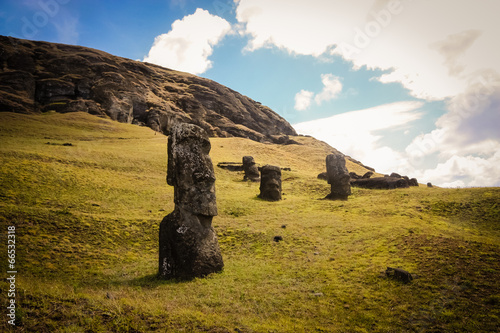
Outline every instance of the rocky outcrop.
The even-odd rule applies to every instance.
[[[159,277],[165,279],[189,279],[206,275],[223,269],[223,262],[216,234],[212,226],[212,218],[217,215],[217,209],[215,193],[215,177],[213,167],[209,153],[211,146],[208,136],[202,128],[191,124],[181,124],[173,127],[168,143],[168,160],[167,181],[169,185],[174,186],[174,196],[175,208],[173,212],[166,216],[160,224],[159,239]]]
[[[270,201],[278,201],[282,198],[281,170],[279,166],[266,165],[261,168],[261,172],[260,193],[258,197],[265,200]]]
[[[335,200],[347,200],[348,196],[351,195],[350,175],[346,167],[346,164],[344,156],[340,154],[331,154],[326,157],[326,166],[327,170],[328,182],[331,186],[331,193],[325,197],[326,199]]]
[[[157,131],[168,134],[175,123],[184,122],[195,124],[203,128],[210,136],[227,137],[244,137],[255,141],[288,144],[296,143],[287,136],[297,134],[289,123],[269,108],[229,88],[207,79],[193,75],[160,67],[155,65],[114,56],[104,52],[84,47],[24,40],[0,36],[0,111],[6,111],[22,113],[37,113],[50,111],[65,112],[81,111],[99,115],[106,115],[117,121],[148,126]]]

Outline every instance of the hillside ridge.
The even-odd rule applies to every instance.
[[[37,41],[32,41],[0,36],[0,110],[19,113],[68,112],[81,111],[96,115],[107,116],[114,120],[148,126],[156,131],[166,134],[175,122],[188,122],[201,126],[213,137],[241,137],[260,142],[268,142],[284,144],[291,143],[287,135],[298,135],[288,122],[268,107],[214,81],[190,74],[161,67],[156,65],[115,56],[102,51],[85,47]]]

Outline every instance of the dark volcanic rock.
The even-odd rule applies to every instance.
[[[0,111],[6,111],[22,113],[37,113],[53,110],[59,112],[70,112],[81,111],[99,115],[106,115],[117,121],[144,125],[161,132],[168,134],[173,125],[180,122],[193,123],[203,128],[210,136],[227,137],[237,136],[251,139],[256,141],[289,144],[297,143],[287,135],[298,135],[289,123],[267,107],[213,81],[193,75],[168,69],[155,65],[114,56],[104,52],[84,47],[24,40],[0,36]]]
[[[328,183],[331,184],[331,193],[325,198],[332,200],[346,200],[351,193],[350,176],[345,164],[345,157],[340,154],[329,154],[326,159],[326,164],[328,179]]]
[[[387,177],[377,177],[373,178],[352,180],[351,181],[351,186],[369,189],[385,189],[406,188],[410,187],[407,181],[403,178]]]
[[[244,176],[244,180],[249,180],[253,182],[257,182],[260,181],[260,175],[259,170],[256,163],[255,162],[254,158],[251,156],[245,156],[242,158],[242,162],[245,175]]]
[[[221,162],[217,164],[217,167],[230,171],[236,171],[234,172],[240,171],[244,171],[243,166],[241,163],[233,162]]]
[[[282,190],[281,181],[281,170],[278,166],[266,165],[261,168],[261,174],[260,191],[259,198],[269,201],[277,201],[281,200],[281,194]]]
[[[416,178],[412,178],[409,180],[409,184],[408,182],[409,186],[411,186],[418,187],[419,185],[418,180]]]
[[[350,172],[349,175],[351,179],[360,179],[363,177],[359,175],[354,172]]]
[[[393,172],[394,173],[391,173],[389,177],[398,178],[402,178],[402,176],[397,173]]]
[[[323,180],[328,180],[328,176],[327,172],[321,172],[323,173],[318,174],[317,178]]]
[[[214,182],[215,178],[213,167],[209,154],[211,146],[206,132],[201,128],[192,124],[181,124],[174,127],[168,141],[168,161],[167,180],[168,184],[174,186],[174,196],[175,208],[173,212],[166,216],[160,224],[159,239],[159,277],[166,279],[176,278],[181,279],[189,279],[206,275],[223,269],[223,262],[216,234],[212,226],[212,218],[217,215],[217,211]]]
[[[371,177],[372,175],[373,177],[374,172],[370,171],[366,172],[361,178],[363,179],[367,179]]]

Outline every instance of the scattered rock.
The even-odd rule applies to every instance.
[[[244,179],[245,180],[249,180],[253,182],[257,182],[260,181],[260,175],[259,170],[256,163],[255,162],[254,158],[251,156],[243,156],[242,160],[242,164],[244,172],[245,172]]]
[[[326,163],[328,178],[328,182],[331,186],[331,193],[325,197],[325,199],[334,200],[346,200],[351,193],[351,189],[350,178],[348,171],[345,165],[345,159],[343,155],[339,154],[329,154],[326,159]]]
[[[428,182],[427,185],[427,187],[432,188],[433,187],[432,183]]]
[[[285,229],[287,226],[288,225],[282,225],[281,228]]]
[[[276,242],[278,242],[283,241],[283,237],[278,235],[279,236],[274,236],[273,240]]]
[[[365,173],[361,178],[363,179],[367,179],[371,177],[374,173],[375,172],[369,171]]]
[[[195,125],[182,123],[173,127],[168,142],[168,160],[167,183],[174,187],[174,198],[175,208],[173,212],[166,216],[160,224],[159,239],[159,277],[166,279],[189,279],[206,275],[223,270],[223,262],[216,234],[212,226],[212,218],[217,215],[217,209],[215,193],[215,177],[212,162],[209,154],[211,147],[207,133],[200,127]]]
[[[415,178],[411,178],[408,183],[410,187],[411,186],[418,187],[419,185],[418,180]]]
[[[278,201],[282,199],[281,193],[282,189],[281,184],[281,170],[278,166],[266,165],[261,168],[261,174],[260,191],[259,198],[269,201]]]
[[[328,176],[327,172],[321,172],[323,173],[318,174],[317,178],[323,180],[328,180]]]
[[[389,177],[396,178],[401,178],[403,177],[399,174],[394,172],[392,173],[391,173]]]
[[[243,165],[241,163],[233,162],[221,162],[217,164],[217,167],[230,171],[243,171],[244,169]]]
[[[408,283],[412,281],[413,279],[412,274],[404,270],[399,268],[395,268],[387,267],[386,271],[385,272],[386,276],[400,281],[404,283]]]
[[[361,179],[353,180],[350,182],[352,186],[357,187],[369,189],[389,189],[404,188],[408,188],[409,186],[408,182],[404,178],[384,177],[374,177],[376,178]]]
[[[349,175],[351,179],[360,179],[363,177],[359,175],[354,172],[350,172]]]

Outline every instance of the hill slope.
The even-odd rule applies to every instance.
[[[311,138],[295,137],[302,145],[264,144],[241,138],[212,138],[212,162],[239,161],[243,155],[251,155],[261,164],[269,163],[291,168],[283,173],[284,201],[271,203],[257,199],[259,184],[242,182],[243,174],[216,168],[216,189],[219,214],[214,221],[225,263],[225,270],[204,279],[182,282],[156,280],[158,229],[161,219],[173,209],[173,188],[166,185],[166,137],[146,128],[115,122],[81,113],[30,115],[0,113],[0,227],[3,244],[8,226],[16,226],[17,312],[18,331],[27,332],[355,332],[498,332],[500,312],[500,224],[500,188],[464,189],[415,188],[392,190],[366,190],[354,188],[348,202],[320,201],[329,191],[329,186],[315,176],[324,169],[324,160],[329,148]],[[402,284],[380,275],[387,266],[404,268],[417,276],[411,284]],[[6,273],[7,254],[4,249],[0,254],[0,269]],[[361,166],[347,161],[348,169],[362,174]],[[0,331],[11,330],[4,317],[0,324]],[[9,284],[2,278],[0,289],[6,291]],[[283,237],[282,243],[272,241],[277,234]]]
[[[267,107],[216,82],[190,74],[163,68],[159,66],[114,56],[98,50],[77,46],[24,40],[0,36],[0,111],[6,111],[24,113],[38,113],[53,110],[60,112],[80,111],[101,115],[107,114],[111,119],[127,123],[143,124],[163,133],[167,133],[172,124],[178,121],[194,123],[206,129],[210,136],[225,137],[242,137],[261,142],[265,141],[287,143],[286,135],[296,135],[295,131],[288,122]]]

